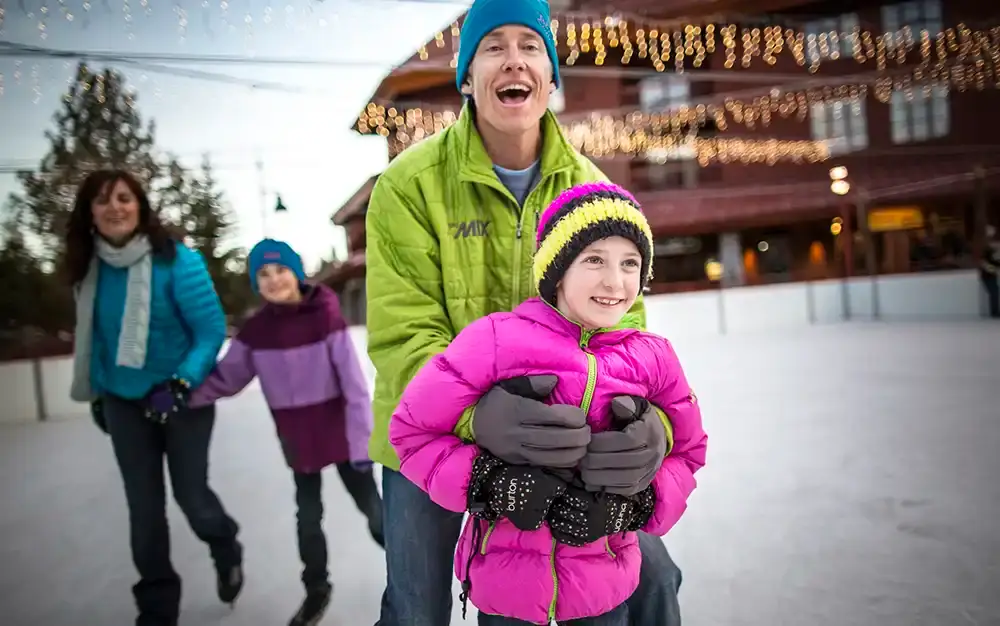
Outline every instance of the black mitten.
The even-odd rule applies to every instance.
[[[565,494],[553,503],[547,519],[552,535],[558,542],[577,547],[585,545],[607,536],[640,529],[648,520],[653,510],[655,496],[651,487],[633,496],[625,496],[604,492],[598,493],[592,492],[581,486],[570,486]]]
[[[109,434],[104,408],[104,401],[100,398],[96,398],[90,402],[90,410],[92,419],[95,425],[105,434]]]
[[[492,521],[505,517],[518,529],[528,531],[540,528],[554,500],[566,492],[566,483],[540,468],[508,464],[484,450],[475,461],[468,491],[468,506],[471,514]]]

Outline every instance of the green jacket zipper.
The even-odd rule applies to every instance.
[[[579,343],[580,348],[585,352],[587,359],[587,381],[583,397],[580,406],[584,413],[588,413],[595,392],[597,380],[597,365],[596,356],[589,350],[588,345],[591,338],[596,334],[604,330],[588,330],[581,328],[581,335]],[[548,618],[550,622],[554,621],[555,617],[558,594],[558,578],[555,566],[555,554],[557,543],[553,538],[550,562],[550,568],[554,586],[553,596],[549,608]],[[606,550],[612,556],[616,556],[606,541]]]
[[[514,247],[512,296],[511,311],[521,304],[520,288],[521,284],[521,265],[523,250],[523,235],[525,219],[529,211],[538,212],[533,201],[537,196],[538,189],[542,187],[548,177],[540,178],[528,194],[522,207],[519,207],[518,223],[516,229]]]
[[[491,522],[481,542],[480,549],[480,555],[485,556],[486,554],[488,542],[493,531],[495,527],[495,522]]]

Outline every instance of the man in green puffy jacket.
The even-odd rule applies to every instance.
[[[384,465],[383,491],[387,580],[378,626],[448,626],[451,617],[452,561],[464,516],[442,509],[398,472],[399,462],[388,440],[388,423],[406,385],[424,363],[447,346],[464,326],[489,313],[511,310],[534,293],[531,269],[537,214],[562,191],[581,182],[606,179],[598,168],[569,145],[548,105],[549,95],[558,85],[558,64],[546,0],[475,0],[461,31],[456,85],[468,99],[456,124],[401,153],[380,177],[372,193],[367,214],[367,318],[369,355],[376,369],[374,409],[375,426],[370,445],[370,458]],[[643,560],[639,588],[628,602],[631,626],[679,626],[677,596],[681,575],[659,538],[639,533]],[[512,396],[505,399],[492,392],[490,405],[476,408],[475,424],[486,423],[479,411],[491,411],[489,423],[507,422],[477,435],[476,442],[493,451],[533,447],[520,422],[558,424],[544,403]],[[565,423],[565,446],[556,455],[581,444],[579,422]],[[661,441],[666,438],[661,414],[650,414]],[[494,437],[497,450],[481,442],[485,436]],[[531,452],[544,466],[545,450]],[[640,299],[636,317],[645,323]]]

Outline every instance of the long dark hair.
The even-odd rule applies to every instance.
[[[161,223],[157,215],[152,209],[148,196],[139,181],[126,170],[97,170],[88,175],[78,189],[73,209],[68,222],[65,240],[66,246],[63,264],[63,272],[70,285],[76,285],[85,278],[94,252],[94,241],[95,233],[92,212],[92,203],[103,193],[109,193],[119,181],[125,183],[136,197],[139,204],[139,212],[137,232],[148,236],[154,256],[166,261],[172,261],[176,253],[176,236]]]

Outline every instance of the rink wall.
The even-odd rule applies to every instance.
[[[735,288],[726,290],[651,296],[647,298],[648,323],[651,330],[669,337],[691,338],[803,328],[813,325],[876,321],[894,322],[911,321],[969,320],[984,316],[985,298],[976,271],[959,271],[890,276]],[[71,357],[0,363],[0,423],[20,423],[87,415],[86,406],[70,401],[68,394],[72,373]],[[352,327],[351,332],[369,379],[374,380],[374,369],[366,355],[366,335],[364,327]]]

